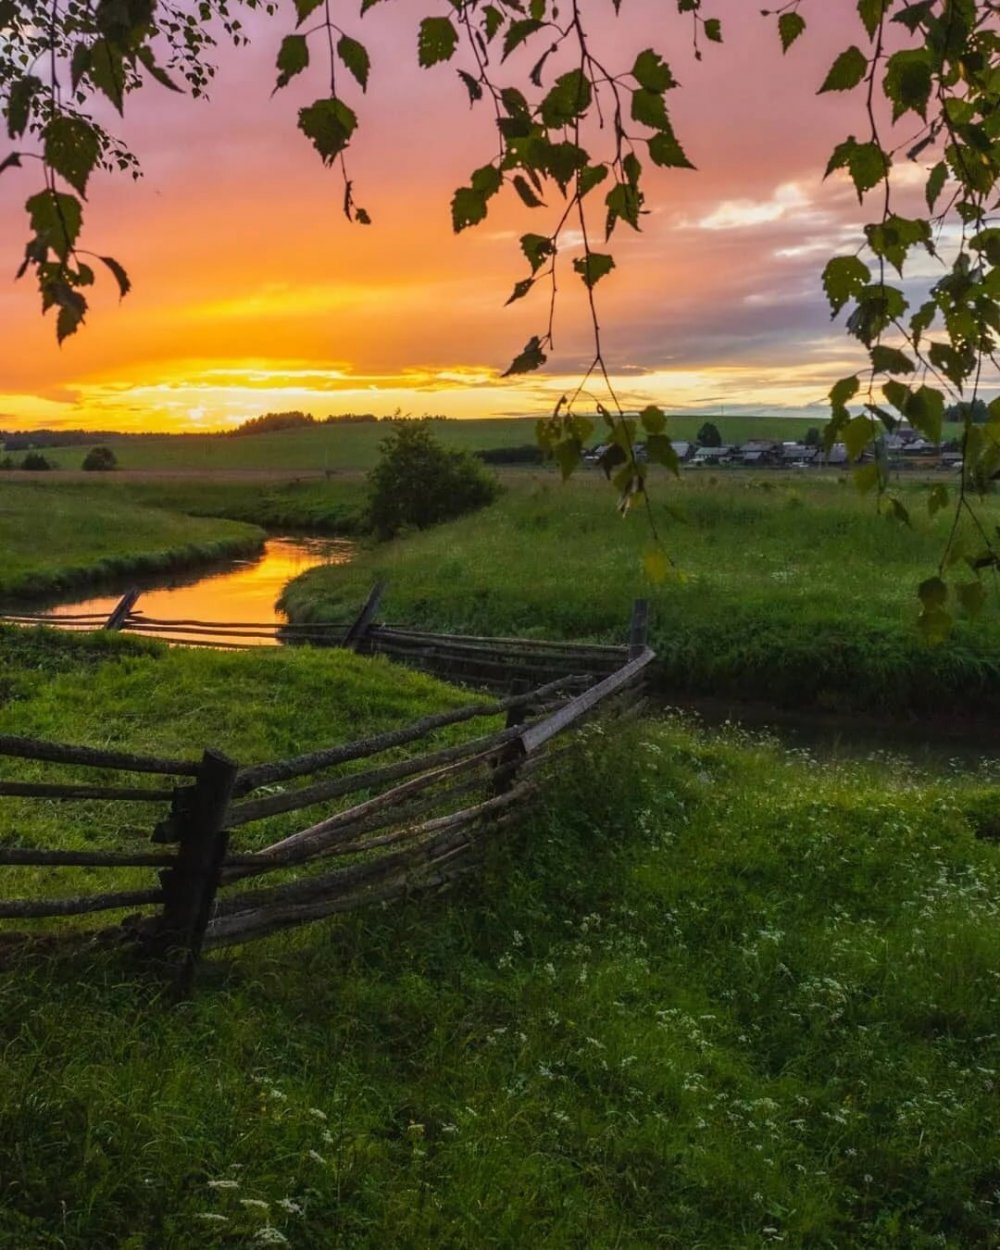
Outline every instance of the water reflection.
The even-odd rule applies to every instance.
[[[113,592],[66,602],[45,609],[48,615],[62,616],[86,613],[109,614],[127,588],[133,584],[144,588],[133,612],[133,617],[235,624],[282,624],[286,618],[275,609],[275,602],[287,582],[316,565],[349,563],[355,548],[349,540],[309,538],[273,538],[266,541],[262,554],[257,559],[234,561],[197,573],[188,572],[153,580],[136,578],[122,582]],[[170,638],[177,641],[227,642],[223,635],[171,633]],[[278,645],[273,637],[247,638],[238,641],[261,645]]]

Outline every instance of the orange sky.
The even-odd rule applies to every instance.
[[[513,282],[527,273],[516,239],[525,230],[547,233],[558,211],[555,192],[547,209],[526,210],[511,192],[493,201],[487,222],[456,237],[449,224],[449,195],[495,148],[486,106],[471,112],[453,65],[422,72],[415,65],[415,23],[434,7],[400,0],[357,21],[354,3],[343,21],[372,51],[370,92],[343,91],[362,122],[348,155],[357,198],[375,219],[371,228],[348,225],[340,210],[342,184],[294,128],[296,110],[325,93],[321,63],[271,99],[276,49],[291,20],[251,15],[252,48],[223,51],[211,103],[183,100],[154,86],[133,99],[120,131],[142,158],[146,177],[138,183],[95,174],[86,211],[84,246],[116,256],[130,273],[135,289],[120,305],[109,281],[100,282],[84,330],[57,348],[52,317],[42,319],[30,280],[0,284],[0,429],[51,425],[144,430],[218,428],[268,410],[430,412],[458,417],[545,413],[572,383],[592,352],[580,282],[563,267],[554,351],[547,370],[512,385],[498,376],[530,335],[545,330],[547,296],[540,291],[504,309]],[[655,0],[625,0],[619,27],[603,16],[606,5],[587,0],[609,60],[626,71],[642,46],[659,46],[684,86],[669,98],[676,128],[699,171],[653,171],[641,236],[621,227],[611,243],[619,267],[598,288],[607,359],[624,401],[717,411],[798,410],[821,402],[832,381],[859,364],[860,353],[828,315],[818,280],[826,256],[849,247],[860,215],[853,193],[841,179],[820,179],[830,148],[848,133],[864,131],[861,98],[813,94],[836,52],[857,37],[853,17],[838,5],[811,8],[809,34],[783,59],[773,25],[745,0],[715,0],[728,42],[693,62],[688,27]],[[37,189],[37,168],[5,172],[0,185],[0,250],[13,272],[26,239],[22,202]],[[525,77],[534,57],[505,64],[504,79]]]

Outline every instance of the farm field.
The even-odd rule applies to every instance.
[[[0,1176],[0,1246],[87,1250],[96,1245],[228,1248],[280,1243],[300,1247],[712,1246],[964,1247],[992,1244],[999,1230],[991,1160],[980,1144],[997,1139],[998,873],[995,846],[976,838],[999,827],[995,765],[933,777],[885,754],[869,764],[830,764],[735,731],[716,734],[670,719],[586,735],[513,841],[497,850],[484,875],[448,895],[320,923],[206,961],[194,1000],[177,1007],[108,952],[21,954],[0,944]],[[410,717],[460,696],[430,679],[338,653],[231,655],[169,652],[130,640],[1,633],[2,728],[188,754],[209,739],[245,758],[262,757]],[[66,843],[136,845],[140,830],[105,825],[97,808]],[[55,805],[19,805],[18,839],[43,841],[60,827]]]
[[[388,422],[321,426],[238,437],[213,435],[114,441],[113,447],[121,470],[174,472],[193,471],[341,472],[371,469],[378,457],[378,445],[390,429]],[[803,436],[810,426],[821,426],[824,419],[820,414],[815,420],[773,417],[711,417],[682,415],[669,417],[667,430],[674,438],[692,440],[706,419],[711,419],[726,441],[742,442],[754,438],[795,439]],[[488,420],[435,421],[434,434],[445,447],[468,451],[535,444],[535,421],[532,417]],[[44,456],[60,469],[79,469],[88,449],[84,446],[45,448]],[[598,428],[593,441],[601,440]]]
[[[551,475],[509,475],[505,496],[483,512],[385,545],[366,547],[351,565],[312,571],[288,587],[282,604],[295,620],[345,619],[377,578],[387,581],[383,612],[389,621],[455,631],[621,641],[624,603],[648,594],[652,603],[652,642],[659,654],[664,695],[714,694],[829,710],[916,714],[995,715],[1000,705],[1000,617],[995,596],[978,620],[960,619],[952,637],[942,646],[925,645],[916,630],[917,585],[935,572],[947,537],[947,516],[927,517],[928,482],[904,481],[898,488],[914,520],[910,529],[876,514],[875,503],[832,475],[742,473],[654,478],[652,513],[679,575],[652,587],[642,572],[642,557],[651,545],[649,521],[641,508],[620,522],[614,511],[614,495],[595,472],[561,484]],[[986,501],[985,524],[1000,520],[996,501]]]

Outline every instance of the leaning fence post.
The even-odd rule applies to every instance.
[[[380,604],[385,585],[384,581],[377,581],[373,586],[365,603],[357,616],[348,628],[341,646],[346,649],[361,651],[375,616]]]
[[[175,792],[172,819],[159,829],[153,840],[178,841],[179,849],[174,865],[160,874],[164,897],[163,911],[147,946],[152,955],[176,962],[176,983],[183,993],[190,989],[219,882],[229,836],[225,820],[238,768],[234,762],[219,752],[205,750],[194,785],[180,788]]]
[[[518,737],[501,748],[497,758],[490,788],[494,796],[505,793],[512,788],[518,768],[524,757],[524,749]],[[523,723],[526,719],[530,710],[528,704],[523,702],[508,708],[505,728],[513,728]],[[516,695],[526,694],[530,687],[530,682],[524,678],[516,678],[511,683],[511,694]]]
[[[102,628],[107,631],[120,631],[133,607],[140,596],[141,592],[138,588],[133,587],[125,593],[115,606]]]
[[[636,599],[633,604],[630,628],[628,659],[632,660],[638,658],[647,644],[649,605],[648,599]]]

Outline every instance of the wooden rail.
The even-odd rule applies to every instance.
[[[632,716],[644,705],[644,681],[655,654],[645,645],[646,608],[635,605],[627,648],[517,639],[468,638],[372,624],[374,593],[357,619],[354,641],[362,651],[434,652],[434,658],[480,674],[505,666],[510,693],[436,713],[396,729],[285,759],[244,766],[207,750],[200,760],[181,760],[0,735],[0,756],[59,766],[161,775],[170,784],[160,787],[81,782],[75,777],[45,781],[0,780],[0,799],[171,803],[169,812],[153,823],[153,849],[97,850],[0,845],[0,868],[159,871],[158,885],[139,889],[127,879],[106,892],[50,898],[0,898],[0,919],[43,919],[111,911],[157,908],[126,928],[139,953],[166,965],[180,990],[189,989],[201,951],[246,941],[319,918],[448,884],[476,867],[490,843],[516,825],[518,813],[543,783],[551,764],[570,746],[566,735],[599,709]],[[310,808],[315,813],[295,831],[276,838],[268,822]],[[483,731],[458,742],[434,742],[434,735],[478,720],[487,721]],[[385,753],[422,742],[422,753],[397,760]],[[242,847],[234,853],[228,848],[234,831],[248,829]]]

